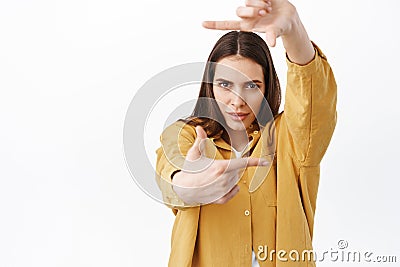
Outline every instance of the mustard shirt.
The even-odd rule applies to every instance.
[[[290,62],[287,58],[288,71],[284,110],[262,129],[258,130],[248,129],[249,139],[253,140],[248,150],[250,157],[264,157],[272,162],[270,168],[262,167],[249,167],[245,169],[239,182],[240,192],[224,205],[210,204],[198,206],[186,205],[174,192],[171,185],[171,175],[181,167],[186,154],[196,138],[195,128],[182,122],[176,122],[165,129],[160,138],[162,145],[157,151],[156,180],[162,192],[165,203],[171,208],[176,216],[172,232],[169,266],[178,267],[193,266],[206,267],[217,266],[241,267],[251,266],[252,250],[258,257],[258,261],[261,267],[304,267],[315,266],[315,261],[309,259],[308,251],[312,250],[313,226],[320,172],[320,162],[328,146],[336,124],[336,109],[337,87],[331,68],[325,56],[313,42],[316,52],[315,58],[309,63],[303,66]],[[230,146],[221,138],[208,138],[206,144],[206,153],[208,157],[219,159],[235,158]]]

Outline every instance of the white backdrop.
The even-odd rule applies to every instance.
[[[72,0],[66,1],[46,0],[1,0],[0,8],[0,266],[14,267],[37,266],[166,266],[169,254],[170,235],[174,216],[169,209],[145,195],[135,184],[124,162],[122,135],[125,113],[136,91],[150,78],[169,67],[190,62],[205,61],[214,43],[225,32],[204,30],[201,26],[202,20],[235,18],[235,8],[243,2],[226,0],[180,1]],[[370,251],[377,255],[397,255],[397,265],[400,260],[400,231],[398,154],[400,149],[399,102],[400,77],[397,65],[400,60],[398,26],[400,21],[398,0],[369,1],[359,1],[295,0],[295,4],[311,37],[323,50],[332,65],[338,84],[338,123],[330,146],[322,164],[314,237],[315,251],[337,249],[337,240],[346,240],[352,251]],[[286,65],[280,40],[272,52],[281,82],[284,87]],[[154,158],[160,132],[149,130],[145,142],[149,156]],[[324,261],[318,266],[348,266],[342,262]],[[383,266],[371,263],[367,266]],[[398,266],[393,263],[384,266]]]

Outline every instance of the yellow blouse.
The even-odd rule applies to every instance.
[[[171,248],[169,266],[179,267],[190,266],[228,266],[233,267],[251,266],[252,250],[256,253],[260,266],[293,267],[303,267],[316,266],[311,256],[314,217],[319,179],[320,162],[328,146],[336,124],[336,105],[337,91],[334,76],[325,56],[315,44],[316,56],[308,65],[300,66],[287,60],[288,69],[284,111],[275,117],[274,121],[259,131],[248,129],[249,138],[253,140],[248,150],[251,157],[265,157],[272,161],[272,167],[250,167],[245,169],[239,182],[240,192],[224,205],[212,204],[197,206],[186,205],[174,192],[171,185],[171,175],[181,167],[185,156],[197,136],[194,127],[177,121],[165,129],[160,138],[162,145],[157,151],[156,179],[167,205],[172,208],[176,216],[172,233]],[[208,138],[206,152],[208,156],[218,159],[228,159],[234,157],[231,147],[221,138],[216,139]]]

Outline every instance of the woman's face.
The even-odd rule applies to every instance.
[[[252,60],[238,55],[234,55],[223,58],[217,62],[213,84],[213,90],[215,98],[227,124],[230,129],[238,131],[245,130],[253,123],[255,117],[258,113],[264,97],[265,88],[263,71],[261,66]]]

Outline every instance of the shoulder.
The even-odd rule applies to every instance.
[[[195,127],[186,123],[186,122],[178,120],[165,128],[161,135],[161,141],[168,139],[175,139],[184,138],[190,140],[188,141],[192,141],[195,139],[196,135]]]
[[[274,121],[273,119],[274,125],[275,128],[279,128],[279,127],[281,123],[284,112],[285,111],[281,111],[281,112],[274,116]]]

